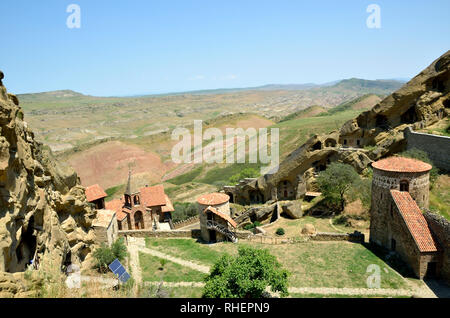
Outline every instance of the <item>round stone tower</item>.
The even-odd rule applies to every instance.
[[[373,171],[372,191],[370,215],[370,240],[384,246],[388,237],[388,224],[392,206],[391,190],[395,190],[408,192],[421,209],[428,208],[429,204],[429,173],[432,168],[430,164],[415,159],[400,157],[389,157],[372,163]]]
[[[202,239],[207,242],[222,241],[226,239],[224,234],[215,230],[211,225],[213,224],[217,226],[217,228],[221,226],[225,229],[228,229],[228,224],[231,219],[231,215],[229,203],[230,198],[227,194],[221,193],[209,193],[201,196],[197,198],[198,210],[199,215]]]

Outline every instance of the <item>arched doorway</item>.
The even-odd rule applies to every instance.
[[[295,196],[294,189],[290,181],[286,180],[284,180],[278,183],[278,185],[277,190],[278,188],[278,199],[281,200],[290,200],[295,199]]]
[[[143,215],[141,211],[136,211],[134,215],[135,229],[144,229],[144,222]]]

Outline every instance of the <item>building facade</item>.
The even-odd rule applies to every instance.
[[[373,170],[372,193],[370,216],[370,242],[377,244],[398,254],[410,267],[420,279],[427,277],[438,276],[441,265],[441,252],[438,244],[422,213],[421,209],[427,209],[429,204],[429,173],[433,166],[418,160],[399,157],[391,157],[372,163]]]
[[[102,209],[97,211],[97,215],[96,218],[92,224],[96,238],[96,242],[100,244],[105,244],[110,247],[117,239],[118,235],[118,224],[115,211]]]
[[[169,230],[173,228],[172,217],[171,213],[175,210],[169,198],[165,193],[163,185],[139,188],[135,187],[132,181],[131,171],[128,178],[127,187],[122,198],[113,200],[106,203],[106,208],[116,212],[119,230],[162,229]]]
[[[216,242],[229,240],[235,242],[237,241],[235,230],[237,226],[236,222],[231,217],[229,202],[230,197],[223,193],[209,193],[201,196],[197,198],[198,212],[200,221],[201,235],[202,239],[207,242]]]

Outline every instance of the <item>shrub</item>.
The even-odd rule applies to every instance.
[[[317,182],[325,198],[325,201],[330,208],[336,209],[340,212],[344,211],[345,203],[345,194],[361,179],[352,166],[341,163],[333,162],[328,166],[326,170],[321,172],[317,178]]]
[[[205,285],[203,293],[203,298],[262,298],[265,294],[265,290],[269,287],[274,292],[280,292],[282,296],[288,296],[288,277],[289,273],[281,267],[275,256],[271,255],[267,249],[257,249],[249,247],[240,247],[238,251],[238,257],[233,257],[227,254],[220,258],[211,269],[211,274],[205,280]]]
[[[119,238],[109,247],[103,243],[101,247],[97,248],[94,252],[93,255],[96,260],[95,267],[101,272],[108,272],[108,265],[112,263],[116,258],[120,261],[123,261],[127,255],[127,250],[123,238]]]
[[[187,202],[183,203],[184,202],[176,202],[174,205],[174,210],[175,210],[172,214],[172,221],[175,222],[183,221],[197,215],[198,213],[196,204]]]
[[[283,228],[279,228],[276,230],[276,234],[280,236],[283,236],[285,234],[285,230]]]

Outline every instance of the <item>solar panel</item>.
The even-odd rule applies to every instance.
[[[117,258],[109,265],[109,268],[119,279],[122,283],[125,283],[131,278],[129,274]]]
[[[125,268],[121,266],[121,267],[118,268],[117,271],[116,271],[113,273],[120,277],[121,276],[126,272]]]
[[[123,267],[119,260],[117,259],[115,259],[109,266],[110,270],[114,273],[116,272],[118,268]]]
[[[126,283],[131,277],[130,276],[126,271],[124,274],[119,277],[119,279],[122,283]]]

